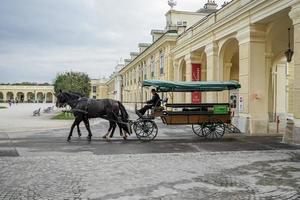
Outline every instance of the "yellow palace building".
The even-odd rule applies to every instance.
[[[221,9],[217,10],[217,6],[213,0],[208,0],[204,7],[195,12],[178,11],[173,9],[173,1],[168,1],[172,7],[166,14],[166,26],[164,30],[151,30],[153,40],[151,44],[142,43],[138,45],[140,51],[130,53],[130,59],[126,59],[120,70],[115,73],[107,83],[109,97],[128,102],[143,102],[151,97],[149,91],[145,91],[141,95],[140,88],[141,82],[146,79],[174,80],[181,81],[206,80],[238,80],[243,87],[239,90],[239,112],[240,120],[246,124],[246,132],[253,134],[269,134],[269,122],[275,121],[278,115],[283,122],[288,118],[295,123],[294,130],[294,140],[300,142],[300,119],[300,0],[235,0],[223,5]],[[201,102],[228,102],[228,94],[222,93],[208,93],[201,95]],[[176,94],[171,101],[175,102],[192,102],[192,94]]]

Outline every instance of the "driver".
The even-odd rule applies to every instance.
[[[152,88],[151,92],[153,96],[152,95],[152,99],[146,102],[148,104],[146,105],[142,108],[139,110],[137,111],[142,115],[144,115],[147,110],[153,108],[151,107],[156,107],[161,105],[160,98],[160,97],[154,88],[153,90]]]

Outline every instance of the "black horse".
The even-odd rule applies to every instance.
[[[127,134],[131,134],[131,129],[129,123],[129,117],[127,112],[124,106],[118,101],[110,99],[105,99],[97,100],[85,98],[77,94],[68,92],[63,92],[59,91],[61,92],[57,95],[57,107],[62,107],[66,105],[66,104],[70,106],[75,117],[75,120],[71,127],[70,133],[68,137],[68,141],[70,142],[74,127],[77,126],[79,132],[80,132],[79,128],[79,124],[83,121],[89,133],[88,138],[91,141],[92,134],[90,129],[89,118],[102,118],[107,120],[110,122],[110,126],[108,132],[103,138],[109,138],[113,137],[114,132],[117,125],[119,126],[120,130],[120,135],[125,139],[127,138]],[[122,130],[122,128],[125,132],[125,135]]]

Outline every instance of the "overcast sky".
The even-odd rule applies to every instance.
[[[166,0],[25,0],[6,0],[1,2],[0,9],[0,83],[10,83],[27,81],[32,82],[52,82],[57,73],[71,70],[85,72],[89,74],[91,78],[97,78],[110,75],[114,68],[120,58],[129,58],[129,53],[133,51],[137,51],[137,44],[141,42],[151,42],[151,38],[150,33],[151,29],[163,29],[165,25],[165,19],[164,14],[170,9]],[[178,4],[175,9],[182,10],[195,11],[202,7],[208,0],[177,0]],[[216,0],[220,5],[224,0]]]

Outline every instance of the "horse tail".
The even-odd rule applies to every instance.
[[[121,102],[118,101],[119,107],[121,112],[121,116],[123,121],[128,121],[129,117],[129,116],[124,106]]]

